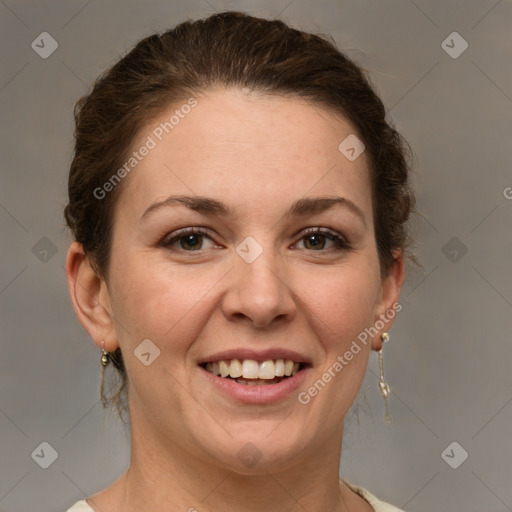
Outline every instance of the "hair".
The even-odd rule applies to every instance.
[[[79,99],[75,106],[75,139],[74,156],[70,167],[68,187],[69,201],[64,210],[65,219],[76,241],[81,244],[97,274],[108,282],[108,270],[115,206],[123,187],[121,182],[100,200],[95,192],[104,185],[127,160],[131,147],[141,130],[171,105],[196,95],[220,88],[237,88],[261,94],[300,98],[344,117],[351,123],[364,144],[370,167],[376,243],[382,275],[387,274],[397,256],[397,249],[413,259],[407,251],[412,242],[408,222],[416,200],[410,186],[410,149],[405,140],[387,120],[384,106],[363,70],[339,50],[330,36],[312,34],[292,28],[280,20],[269,20],[227,10],[204,19],[186,21],[161,34],[154,34],[139,41],[136,46],[96,80],[90,93]],[[102,378],[101,395],[105,406],[110,402],[115,404],[118,410],[126,406],[126,373],[120,348],[110,354],[122,383],[108,400],[104,395]]]

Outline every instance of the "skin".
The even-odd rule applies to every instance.
[[[247,405],[223,396],[206,380],[197,360],[216,352],[244,346],[258,350],[278,346],[297,351],[309,357],[312,367],[301,391],[307,390],[345,352],[364,329],[371,326],[397,303],[405,274],[400,250],[388,275],[382,279],[375,240],[369,170],[365,153],[351,163],[338,149],[339,143],[356,130],[343,118],[300,99],[218,89],[197,96],[198,104],[127,176],[115,211],[112,250],[107,281],[97,276],[79,243],[70,244],[66,267],[71,296],[78,318],[98,347],[111,351],[121,346],[128,375],[132,439],[130,468],[115,483],[87,500],[92,509],[105,512],[170,510],[225,511],[372,511],[372,506],[339,481],[338,475],[344,419],[362,383],[371,349],[378,350],[383,346],[379,332],[306,406],[298,402],[296,392],[275,404]],[[174,194],[212,197],[231,207],[236,215],[223,218],[193,211],[182,205],[158,207],[141,220],[148,207]],[[320,213],[289,217],[283,216],[291,204],[302,197],[342,197],[353,202],[364,214],[364,221],[344,205]],[[184,227],[207,227],[209,236],[175,241],[172,246],[162,246],[162,239]],[[160,356],[147,367],[132,354],[143,339],[150,339],[160,349]],[[329,228],[347,239],[352,248],[336,250],[337,245],[327,238],[304,236],[304,228]],[[264,250],[252,264],[243,260],[234,249],[250,235]],[[257,447],[262,459],[249,469],[236,455],[248,441]],[[132,149],[139,147],[154,128],[180,106],[175,105],[144,129]],[[382,331],[391,328],[391,319]]]

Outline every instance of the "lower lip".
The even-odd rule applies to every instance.
[[[234,379],[219,377],[201,367],[200,369],[208,380],[223,393],[240,402],[246,404],[262,404],[276,402],[290,396],[304,381],[308,368],[302,369],[293,376],[286,378],[275,384],[264,384],[252,386],[237,383]]]

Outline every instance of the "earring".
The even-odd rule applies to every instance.
[[[383,358],[382,348],[378,351],[379,357],[379,371],[380,369],[379,386],[380,390],[385,401],[386,410],[385,419],[388,424],[391,424],[392,419],[389,413],[388,402],[388,398],[391,392],[391,387],[384,381]],[[383,344],[390,340],[388,333],[382,333],[382,338]]]
[[[109,354],[104,348],[104,341],[102,341],[102,349],[101,364],[104,368],[105,367],[108,365],[110,359],[109,358]]]
[[[106,368],[109,363],[110,359],[110,354],[104,348],[104,341],[102,341],[102,354],[100,359],[102,367],[100,383],[100,398],[102,402],[103,407],[106,408],[108,407],[108,400],[104,393],[104,376]]]

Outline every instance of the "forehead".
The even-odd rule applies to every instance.
[[[152,148],[138,162],[126,180],[120,202],[127,208],[141,213],[151,202],[163,199],[171,194],[214,196],[233,206],[235,210],[253,215],[255,206],[268,204],[269,200],[287,205],[298,198],[310,195],[342,195],[357,203],[362,210],[371,211],[371,189],[367,161],[364,153],[354,161],[347,159],[338,147],[347,137],[355,134],[355,128],[343,117],[302,99],[288,96],[273,96],[249,93],[236,89],[221,89],[196,96],[194,102],[186,101],[173,105],[142,129],[128,156],[145,145]]]

